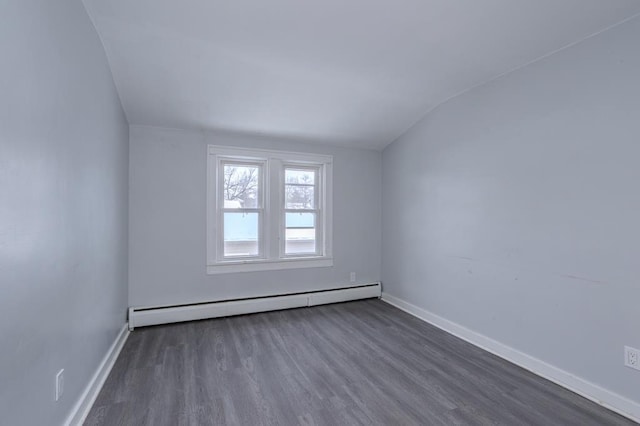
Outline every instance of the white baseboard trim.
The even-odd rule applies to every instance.
[[[561,386],[571,391],[636,422],[640,423],[640,403],[634,401],[587,381],[568,372],[517,350],[490,338],[391,295],[383,292],[382,297],[383,301],[476,346]]]
[[[130,333],[128,329],[128,324],[125,324],[112,344],[80,397],[72,409],[64,424],[66,426],[77,426],[82,425],[95,401],[118,356]]]

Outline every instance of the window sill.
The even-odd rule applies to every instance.
[[[328,257],[282,259],[274,260],[257,260],[235,261],[223,262],[210,265],[207,265],[207,275],[217,274],[246,272],[267,271],[293,269],[306,268],[329,267],[333,267],[333,259]]]

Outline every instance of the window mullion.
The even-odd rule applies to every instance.
[[[224,213],[260,213],[264,212],[264,208],[226,208],[222,209]]]
[[[314,181],[316,185],[314,194],[315,202],[314,206],[317,210],[316,217],[316,253],[319,255],[325,255],[324,236],[324,215],[322,211],[324,208],[324,204],[321,196],[324,194],[324,189],[321,177],[325,175],[323,172],[322,165],[315,170],[315,179]]]
[[[281,232],[284,201],[283,186],[284,177],[282,169],[282,161],[275,158],[270,158],[267,169],[269,174],[265,181],[268,182],[268,198],[265,200],[267,204],[266,209],[266,221],[268,225],[265,230],[269,234],[266,235],[268,259],[278,259],[280,256]]]
[[[318,209],[284,209],[285,213],[316,213],[320,210]]]
[[[216,217],[218,233],[218,237],[216,242],[217,252],[217,260],[224,260],[224,187],[224,161],[220,158],[218,158],[217,167],[217,207]]]

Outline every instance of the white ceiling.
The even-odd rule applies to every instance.
[[[131,124],[193,129],[218,129],[265,134],[310,141],[381,149],[398,137],[430,109],[458,93],[587,36],[640,12],[639,0],[225,0],[83,0],[105,46],[122,102]]]

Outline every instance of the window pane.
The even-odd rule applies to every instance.
[[[287,168],[285,171],[285,183],[290,184],[304,184],[315,185],[315,178],[316,170],[301,169],[303,170],[291,169]]]
[[[224,164],[224,179],[223,186],[224,196],[224,208],[257,208],[259,203],[259,190],[260,166],[233,164]]]
[[[224,257],[243,256],[255,256],[259,255],[259,244],[258,240],[259,230],[259,213],[234,213],[224,212]]]
[[[285,185],[285,193],[286,197],[285,206],[286,209],[315,209],[315,186]]]
[[[315,213],[285,213],[286,226],[285,233],[285,254],[312,254],[316,253],[316,242]]]

